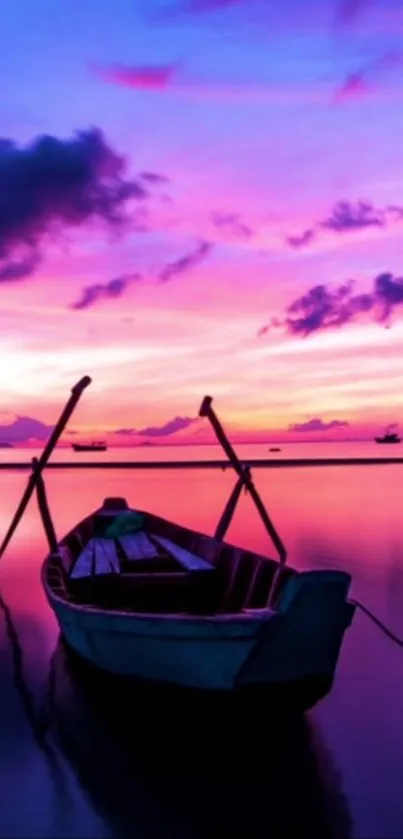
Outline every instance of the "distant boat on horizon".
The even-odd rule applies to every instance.
[[[401,439],[396,432],[387,432],[382,436],[375,436],[375,443],[386,444],[393,444],[400,443]]]
[[[96,441],[86,444],[72,443],[72,447],[74,451],[79,452],[90,452],[107,451],[107,444],[103,442],[94,442]]]

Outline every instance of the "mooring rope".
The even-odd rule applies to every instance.
[[[351,600],[350,602],[363,612],[368,618],[374,622],[377,627],[381,629],[387,637],[399,646],[403,648],[403,639],[398,637],[395,633],[390,630],[376,615],[359,601],[355,600]]]

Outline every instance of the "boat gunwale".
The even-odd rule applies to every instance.
[[[73,611],[80,613],[88,613],[102,615],[109,618],[116,618],[123,617],[157,622],[164,621],[193,624],[234,624],[238,621],[242,625],[255,623],[257,629],[263,624],[272,620],[274,616],[280,616],[280,612],[272,607],[252,609],[248,608],[246,611],[203,614],[195,614],[184,612],[144,612],[112,609],[91,604],[78,603],[56,592],[48,580],[47,571],[51,563],[55,559],[55,555],[48,553],[41,566],[41,580],[48,598],[63,605]],[[278,568],[283,567],[278,560],[236,546],[222,540],[215,540],[214,536],[206,534],[146,511],[136,510],[141,515],[152,516],[161,520],[182,530],[189,531],[198,536],[215,541],[220,541],[232,550],[245,552],[265,562],[270,562]],[[58,542],[58,546],[64,546],[68,540],[76,534],[80,527],[100,513],[103,508],[99,507],[90,513],[74,525]],[[287,568],[297,575],[302,573],[288,564]]]
[[[92,604],[81,604],[57,594],[47,580],[47,570],[53,556],[48,555],[42,564],[41,571],[42,584],[49,598],[62,604],[73,611],[84,613],[98,614],[110,618],[117,618],[122,617],[158,621],[162,622],[166,620],[181,623],[215,623],[224,624],[228,623],[235,624],[238,620],[242,624],[255,622],[259,626],[281,613],[277,610],[272,608],[247,609],[243,612],[200,614],[195,614],[183,612],[143,612],[111,609],[104,607],[99,607]]]

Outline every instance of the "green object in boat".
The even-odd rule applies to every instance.
[[[138,532],[144,529],[145,519],[143,515],[134,511],[125,511],[117,516],[113,521],[106,529],[103,535],[106,538],[118,538],[126,534]]]

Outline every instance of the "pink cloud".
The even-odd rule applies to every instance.
[[[403,63],[403,55],[398,52],[386,52],[375,60],[365,65],[355,72],[349,75],[336,91],[334,95],[334,104],[341,104],[348,101],[366,98],[379,92],[383,76],[383,72],[397,68],[401,68]],[[399,91],[398,85],[395,91]]]
[[[329,91],[328,87],[319,84],[297,87],[256,83],[225,83],[190,78],[179,74],[179,65],[150,66],[120,65],[102,66],[91,64],[90,69],[100,80],[120,86],[138,90],[153,90],[160,93],[169,92],[177,94],[205,99],[209,101],[260,102],[272,102],[281,104],[308,103],[324,103],[328,101]]]
[[[369,82],[360,72],[349,75],[336,91],[334,95],[334,104],[342,104],[349,101],[366,98],[372,94],[376,88],[373,83]]]
[[[12,422],[0,425],[0,441],[12,444],[17,444],[27,442],[30,440],[41,441],[46,441],[53,430],[54,425],[47,425],[39,420],[28,416],[22,416],[18,415]]]
[[[175,65],[147,66],[132,66],[118,64],[107,67],[93,66],[93,72],[105,81],[115,84],[135,89],[154,90],[163,90],[172,85],[177,73],[177,68]]]

